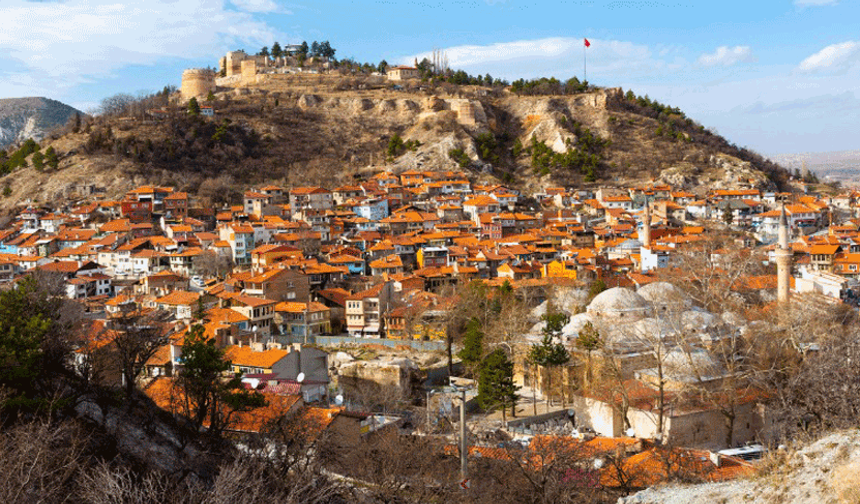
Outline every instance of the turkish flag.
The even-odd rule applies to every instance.
[[[590,47],[591,43],[589,42],[587,38],[585,38],[584,41],[584,46],[586,47]]]

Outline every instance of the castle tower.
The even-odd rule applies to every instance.
[[[643,230],[641,239],[642,247],[646,248],[650,250],[651,246],[651,226],[650,203],[646,197],[644,214],[643,221]]]
[[[209,69],[188,69],[182,72],[181,95],[183,101],[189,100],[193,97],[199,98],[206,97],[210,92],[216,92],[215,77],[215,73]]]
[[[788,227],[784,203],[783,203],[780,216],[777,247],[775,251],[775,256],[777,264],[777,270],[778,284],[777,288],[778,300],[781,303],[787,302],[789,298],[792,261],[793,254],[788,242]]]
[[[247,60],[247,55],[242,51],[231,51],[226,54],[225,59],[225,64],[226,76],[229,77],[236,75],[241,75],[242,71],[241,66],[242,61]]]

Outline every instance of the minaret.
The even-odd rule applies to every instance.
[[[775,256],[777,264],[777,270],[778,284],[777,288],[778,300],[781,303],[787,302],[789,297],[792,261],[793,253],[789,247],[788,238],[788,227],[784,204],[783,202],[780,217],[778,235],[778,243],[775,252]]]
[[[643,230],[641,239],[642,247],[650,250],[651,246],[651,225],[650,206],[648,201],[646,197],[644,214],[643,221]]]

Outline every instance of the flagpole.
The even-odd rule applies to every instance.
[[[584,79],[583,83],[587,82],[587,47],[584,43],[583,46],[584,66]]]

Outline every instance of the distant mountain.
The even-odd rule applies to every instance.
[[[838,181],[848,185],[855,185],[860,183],[860,150],[851,150],[849,151],[815,152],[775,155],[771,159],[790,170],[802,170],[805,163],[807,169],[818,176],[823,181]]]
[[[29,138],[40,140],[51,130],[66,123],[75,113],[83,113],[72,107],[58,101],[42,97],[30,97],[27,98],[0,99],[0,149],[19,143]]]

